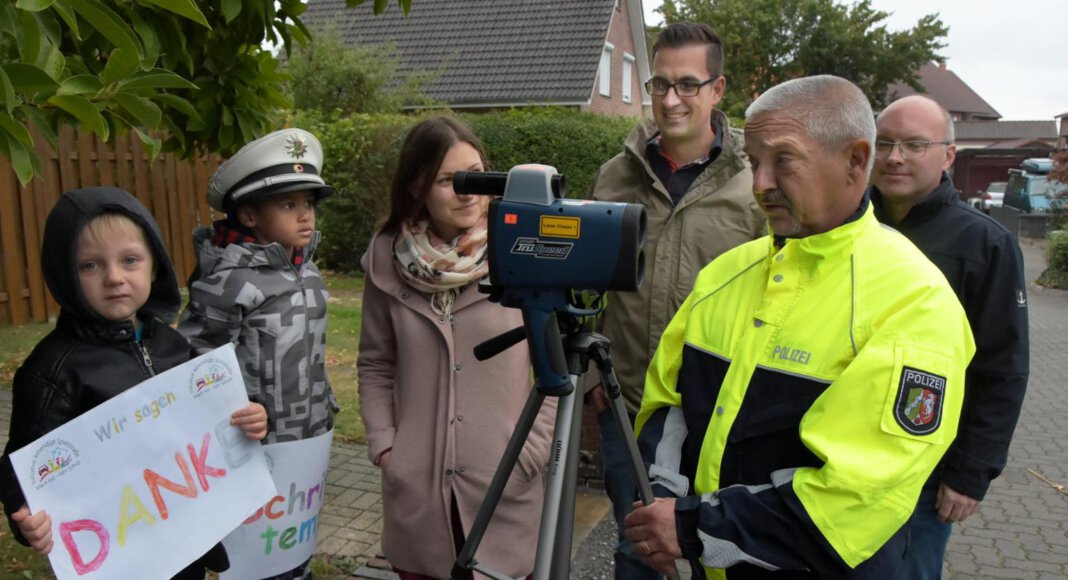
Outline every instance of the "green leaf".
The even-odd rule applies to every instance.
[[[154,129],[158,128],[162,114],[160,108],[154,103],[143,97],[127,93],[118,93],[113,96],[113,101],[119,104],[135,118],[141,126],[150,129]]]
[[[143,50],[139,41],[134,33],[124,20],[108,7],[97,0],[62,0],[73,8],[77,13],[110,42],[116,46],[138,56],[139,60],[143,55]]]
[[[62,77],[66,67],[66,63],[64,55],[57,46],[51,46],[46,57],[44,58],[42,63],[39,63],[41,69],[54,80],[57,81]]]
[[[187,143],[185,135],[186,132],[181,129],[171,120],[165,117],[163,120],[163,124],[169,132],[169,137],[168,142],[172,150],[176,149],[183,152],[187,149]]]
[[[64,55],[64,61],[65,67],[69,72],[70,75],[89,75],[96,76],[86,65],[83,59],[80,55]]]
[[[108,140],[109,134],[106,122],[98,109],[87,98],[77,95],[61,95],[52,96],[48,102],[74,116],[80,124],[97,134],[104,141]]]
[[[160,93],[153,96],[153,100],[161,104],[176,110],[188,116],[189,118],[198,122],[202,122],[200,115],[190,102],[176,95],[164,93]]]
[[[224,151],[228,151],[234,143],[234,129],[232,125],[229,125],[220,127],[217,135],[219,148]]]
[[[107,61],[103,72],[101,78],[104,84],[109,84],[119,82],[129,77],[139,70],[140,64],[138,57],[132,53],[126,50],[118,48],[112,51]]]
[[[162,88],[185,89],[198,89],[197,85],[182,77],[170,71],[163,69],[157,68],[146,72],[141,72],[127,79],[120,81],[120,86],[127,90],[147,88],[159,89]]]
[[[142,0],[148,4],[152,4],[169,11],[184,17],[197,23],[210,30],[211,27],[204,15],[197,6],[194,0]]]
[[[20,12],[21,25],[19,29],[18,42],[19,54],[23,62],[35,62],[41,50],[41,31],[38,22],[32,13],[28,12]]]
[[[75,40],[82,41],[79,29],[77,17],[71,7],[58,1],[53,7],[66,24]]]
[[[140,14],[135,12],[131,14],[132,25],[135,31],[141,40],[145,51],[143,65],[149,67],[154,66],[160,55],[161,47],[160,37],[156,30],[148,23],[144,19]]]
[[[55,17],[51,10],[46,12],[34,13],[34,17],[43,34],[42,41],[42,52],[46,50],[49,45],[60,45],[63,40],[63,28],[61,23]]]
[[[16,8],[32,12],[38,12],[51,7],[55,0],[17,0],[15,4]]]
[[[388,0],[375,0],[374,11],[375,14],[378,15],[384,12],[388,5]]]
[[[33,152],[23,147],[20,143],[7,133],[6,128],[0,127],[0,147],[8,157],[15,172],[21,184],[26,185],[33,177],[35,167],[39,168],[39,162]]]
[[[135,133],[142,142],[148,149],[149,155],[149,163],[154,162],[159,155],[161,147],[161,143],[159,139],[155,139],[138,128],[134,127],[133,129]]]
[[[103,84],[99,77],[92,75],[84,74],[69,77],[62,82],[57,91],[57,95],[71,95],[75,94],[80,95],[94,95],[103,89]]]
[[[229,23],[240,14],[242,7],[242,0],[222,0],[222,10],[226,23]]]
[[[306,28],[301,21],[297,20],[296,19],[295,24],[288,26],[290,34],[295,41],[302,47],[306,47],[313,36],[309,29]]]
[[[59,85],[45,70],[33,65],[21,63],[11,63],[1,66],[16,91],[27,95],[31,95],[38,92],[53,91],[57,89]]]
[[[13,4],[9,3],[0,4],[0,35],[5,33],[14,37],[17,35],[16,30],[17,26],[16,24],[19,19],[19,13],[16,9]]]
[[[58,145],[58,137],[47,117],[41,109],[35,107],[21,106],[18,110],[35,125],[38,130],[54,150]]]
[[[11,81],[3,68],[0,68],[0,90],[2,90],[3,105],[9,112],[13,111],[15,107],[19,105],[20,101],[16,93]]]
[[[27,149],[32,149],[34,146],[33,140],[27,129],[19,122],[9,115],[0,115],[0,128],[2,128],[16,141]]]

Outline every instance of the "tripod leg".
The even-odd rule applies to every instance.
[[[457,578],[462,577],[467,570],[475,569],[491,577],[504,577],[478,568],[474,556],[488,526],[493,514],[537,416],[545,397],[538,389],[533,388],[508,443],[473,524],[452,570],[452,577]]]
[[[615,396],[610,396],[609,400],[613,416],[627,447],[628,456],[638,484],[640,499],[644,505],[649,505],[655,501],[647,472],[639,451],[633,429],[623,401],[617,388]],[[675,572],[670,577],[674,580],[679,580],[680,574],[676,564]]]
[[[558,403],[554,434],[550,455],[549,467],[533,576],[533,580],[563,580],[568,576],[556,576],[553,564],[560,557],[570,559],[570,545],[563,555],[558,554],[556,536],[562,523],[560,513],[566,484],[566,464],[571,444],[572,421],[574,417],[577,397],[573,389],[570,394],[558,398]],[[571,486],[575,485],[572,477]]]
[[[590,356],[596,363],[601,375],[601,379],[607,393],[612,414],[627,449],[627,454],[638,486],[639,496],[643,505],[649,505],[655,501],[647,472],[639,451],[634,433],[623,400],[620,386],[613,369],[609,349],[609,343],[603,336],[601,340],[595,340],[590,349]],[[676,569],[671,576],[672,580],[678,580],[680,575],[676,564]]]
[[[550,577],[554,579],[567,579],[570,575],[570,563],[573,540],[575,504],[582,422],[583,398],[573,393],[574,400],[570,428],[570,444],[567,448],[564,475],[564,483],[561,495],[561,502],[557,524],[558,528],[556,537],[552,572]],[[572,374],[572,383],[576,383],[577,377]]]

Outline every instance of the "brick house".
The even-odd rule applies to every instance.
[[[951,114],[954,122],[969,121],[996,121],[1002,117],[999,113],[944,64],[929,63],[920,67],[918,72],[919,80],[925,90],[923,92],[936,101]],[[891,101],[918,93],[908,85],[903,83],[896,83],[887,87]]]
[[[569,0],[561,2],[540,0],[416,0],[407,16],[391,1],[384,13],[374,16],[372,1],[353,8],[346,7],[345,0],[311,0],[302,20],[312,28],[335,24],[344,42],[363,44],[395,43],[399,75],[420,71],[438,72],[424,87],[425,94],[455,110],[481,110],[536,106],[562,106],[599,114],[639,117],[651,101],[640,84],[650,76],[644,21],[640,0]]]
[[[1006,181],[1008,169],[1017,167],[1026,158],[1047,155],[1058,144],[1057,124],[1052,120],[1001,120],[1001,115],[988,103],[944,64],[929,63],[922,66],[918,72],[925,94],[943,106],[954,120],[958,151],[956,161],[950,171],[964,199],[981,195],[992,181]],[[917,94],[910,86],[900,83],[887,87],[891,100]]]
[[[955,123],[956,141],[959,149],[974,148],[1043,148],[1052,149],[1056,147],[1058,137],[1056,120],[1012,121],[1000,120],[995,122],[987,121],[961,121]]]

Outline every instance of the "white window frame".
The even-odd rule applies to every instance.
[[[636,60],[634,56],[625,52],[623,58],[621,80],[622,92],[621,96],[623,103],[630,104],[632,100],[633,71]]]
[[[611,97],[611,66],[614,47],[611,43],[606,42],[602,53],[599,68],[599,95],[606,97]]]

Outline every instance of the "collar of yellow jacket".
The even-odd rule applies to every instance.
[[[865,196],[858,210],[843,224],[826,232],[801,238],[784,238],[772,235],[768,239],[768,260],[783,259],[779,257],[814,261],[816,265],[823,260],[836,258],[848,252],[855,239],[868,228],[882,227],[876,219],[869,198]]]

